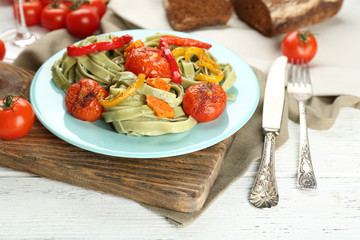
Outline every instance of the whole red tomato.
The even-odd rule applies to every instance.
[[[6,48],[4,43],[0,38],[0,60],[2,61],[4,59],[6,52]]]
[[[35,119],[35,115],[32,107],[29,102],[22,98],[11,95],[7,95],[3,100],[0,100],[0,138],[7,139],[7,140],[20,138],[27,134],[33,126]]]
[[[105,14],[106,10],[106,5],[104,1],[102,0],[89,0],[90,3],[86,3],[82,4],[79,8],[89,8],[94,10],[98,15],[100,19],[101,19],[104,14]]]
[[[126,57],[125,70],[130,71],[137,75],[140,73],[146,74],[146,78],[171,78],[171,73],[169,64],[167,60],[162,55],[162,51],[158,49],[150,47],[142,47],[136,48],[131,50]]]
[[[66,5],[62,3],[58,3],[56,0],[54,3],[46,5],[43,9],[41,13],[41,25],[45,28],[50,31],[56,30],[57,29],[66,28],[66,16],[71,12],[70,8]]]
[[[308,62],[313,59],[317,51],[317,42],[314,36],[314,35],[307,31],[300,31],[296,30],[291,32],[285,36],[283,40],[282,39],[281,47],[283,54],[283,55],[287,56],[290,63],[293,58],[294,62],[295,62],[303,60],[308,61]]]
[[[32,26],[37,25],[40,23],[40,19],[41,11],[43,7],[41,3],[37,0],[22,0],[23,9],[24,13],[25,21],[27,26]],[[15,19],[20,20],[19,4],[15,0],[13,7]]]
[[[93,10],[89,9],[76,9],[68,14],[66,18],[66,26],[69,32],[73,35],[77,37],[84,38],[89,36],[93,34],[98,29],[99,23],[99,18],[97,14]]]
[[[218,84],[214,83],[201,83],[190,86],[186,91],[183,98],[183,102],[182,106],[185,113],[191,116],[199,122],[209,122],[214,120],[218,118],[222,113],[225,109],[227,99],[226,94],[222,87]]]
[[[76,83],[71,85],[67,91],[65,98],[65,104],[68,112],[73,116],[81,120],[86,121],[92,122],[97,120],[101,116],[103,109],[103,107],[98,100],[97,96],[99,92],[103,92],[105,98],[108,94],[107,91],[102,87],[95,81],[90,79],[83,79]]]

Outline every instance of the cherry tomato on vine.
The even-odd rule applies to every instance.
[[[100,19],[101,19],[104,14],[105,14],[106,10],[106,5],[104,1],[102,0],[89,0],[89,3],[85,3],[80,6],[79,8],[86,8],[93,9],[98,15]]]
[[[27,26],[32,26],[37,25],[40,23],[40,19],[41,11],[43,7],[41,3],[37,0],[22,0],[22,2],[24,13],[25,21]],[[15,19],[20,22],[20,16],[19,7],[17,1],[14,2],[13,8]]]
[[[66,5],[58,1],[54,1],[54,3],[49,4],[44,7],[41,13],[41,25],[45,28],[50,31],[56,30],[57,29],[66,28],[66,19],[67,15],[71,12],[69,7]]]
[[[70,8],[71,8],[73,4],[73,0],[62,0],[61,2],[66,5]]]
[[[162,50],[150,47],[141,47],[132,49],[126,56],[125,70],[130,71],[137,75],[140,73],[146,74],[146,78],[171,78],[171,72],[169,64],[166,58],[161,55],[163,54]]]
[[[103,109],[103,107],[97,99],[97,95],[101,92],[103,92],[105,98],[109,93],[95,81],[90,79],[83,79],[76,83],[71,85],[67,91],[65,97],[65,104],[68,112],[73,116],[81,120],[86,121],[92,122],[97,120],[101,116]]]
[[[288,57],[288,61],[291,62],[291,59],[294,59],[294,62],[304,60],[309,62],[313,59],[317,51],[317,42],[313,34],[307,31],[300,31],[296,30],[289,33],[284,37],[281,44],[281,48],[284,56]]]
[[[191,116],[199,122],[209,122],[214,120],[218,118],[223,112],[225,110],[227,98],[226,94],[220,84],[214,83],[201,83],[193,85],[187,89],[184,95],[183,100],[182,106],[184,111],[187,115]]]
[[[20,138],[27,134],[33,126],[35,119],[35,115],[32,107],[30,103],[26,100],[20,97],[12,95],[7,95],[4,99],[0,100],[0,138],[6,139],[8,140]]]
[[[42,5],[44,7],[53,2],[55,0],[39,0],[39,1]]]
[[[93,10],[89,9],[81,9],[79,8],[73,11],[72,11],[67,15],[66,20],[66,26],[69,32],[73,35],[77,37],[84,38],[89,36],[93,34],[98,29],[99,23],[99,18],[97,14]]]
[[[4,58],[6,53],[6,48],[4,43],[0,38],[0,60],[1,62]]]

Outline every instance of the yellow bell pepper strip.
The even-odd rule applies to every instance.
[[[108,99],[108,100],[103,99],[104,94],[101,91],[97,97],[99,102],[104,106],[108,107],[115,106],[122,101],[127,98],[139,89],[140,87],[144,82],[145,78],[145,74],[142,74],[140,73],[137,78],[125,91],[121,92],[112,99]]]
[[[129,35],[127,34],[120,37],[114,37],[111,41],[101,42],[97,42],[87,45],[78,47],[73,44],[70,44],[67,48],[67,53],[69,57],[80,56],[81,56],[95,52],[103,51],[112,50],[123,47],[126,44],[130,43],[133,38]]]
[[[180,56],[184,56],[186,51],[186,48],[182,47],[178,47],[174,49],[173,48],[172,52],[174,56],[175,57]]]
[[[183,46],[188,47],[197,47],[207,49],[207,50],[211,48],[212,46],[211,44],[200,41],[194,39],[177,37],[178,36],[162,36],[160,39],[159,44],[159,48],[161,49],[163,45],[163,43],[165,43],[169,45]]]
[[[171,81],[176,83],[181,84],[182,82],[181,75],[178,64],[177,63],[174,56],[167,43],[163,42],[160,41],[162,48],[161,46],[161,50],[163,50],[165,56],[169,64],[171,72]],[[159,45],[160,47],[160,44]]]
[[[196,76],[195,79],[201,81],[205,81],[215,83],[220,83],[224,76],[224,73],[218,65],[207,55],[203,49],[195,47],[190,47],[186,49],[185,56],[185,60],[189,60],[192,54],[196,55],[198,58],[198,65],[201,67],[206,67],[216,76],[203,74],[201,73]]]

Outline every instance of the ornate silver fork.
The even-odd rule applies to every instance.
[[[300,136],[299,163],[297,179],[297,188],[305,190],[316,189],[317,185],[312,163],[308,138],[307,126],[306,121],[306,100],[312,97],[312,87],[309,70],[308,62],[304,63],[303,59],[300,64],[298,60],[296,64],[294,64],[292,59],[291,64],[289,71],[289,74],[287,88],[288,93],[294,97],[299,103]]]

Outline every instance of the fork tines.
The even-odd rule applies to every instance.
[[[308,62],[308,61],[301,60],[301,61],[297,60],[295,65],[293,58],[291,61],[288,78],[287,87],[288,92],[291,93],[297,96],[293,96],[298,100],[305,100],[312,95],[312,86],[309,69]],[[303,96],[299,96],[300,93],[306,93],[306,98],[303,94]]]
[[[305,64],[303,58],[300,63],[299,58],[294,65],[294,60],[295,59],[291,59],[291,63],[289,73],[288,84],[291,83],[294,85],[295,83],[307,85],[307,84],[311,84],[310,72],[309,71],[308,61],[305,60]],[[296,65],[295,71],[294,68],[293,70],[295,64]],[[295,77],[295,81],[294,79]]]

